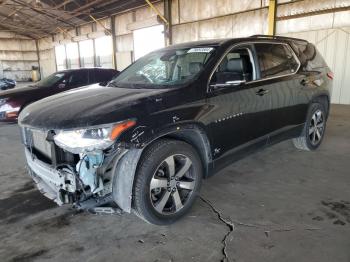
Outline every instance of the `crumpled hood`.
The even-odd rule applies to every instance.
[[[165,89],[160,90],[150,89],[133,89],[110,87],[102,87],[97,84],[88,87],[80,88],[54,95],[38,101],[30,105],[23,110],[19,117],[19,125],[48,130],[81,128],[85,127],[112,123],[131,118],[138,118],[149,113],[147,103],[154,103],[152,97],[168,91]]]

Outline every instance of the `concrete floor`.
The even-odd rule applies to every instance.
[[[233,164],[219,174],[205,181],[202,188],[202,199],[197,200],[190,214],[174,225],[161,227],[146,224],[132,215],[98,216],[85,213],[77,213],[67,207],[58,208],[35,189],[25,170],[23,156],[17,126],[0,126],[0,261],[179,261],[219,261],[224,258],[223,247],[228,257],[228,261],[278,261],[319,262],[323,261],[350,262],[350,256],[350,106],[333,106],[324,142],[317,152],[304,152],[294,149],[289,140],[262,151]]]

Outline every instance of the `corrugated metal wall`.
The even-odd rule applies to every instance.
[[[285,0],[279,0],[277,15],[278,19],[276,28],[277,34],[304,38],[316,44],[318,48],[335,74],[334,87],[332,99],[332,103],[350,104],[350,46],[349,42],[350,22],[350,11],[343,8],[350,6],[350,0],[307,0],[303,1]],[[204,39],[248,36],[254,34],[267,34],[267,24],[268,0],[172,0],[173,44]],[[144,7],[121,14],[115,15],[117,68],[121,70],[131,63],[134,47],[133,30],[159,24],[155,13],[148,7]],[[39,41],[40,59],[43,77],[55,70],[55,63],[52,48],[52,38]],[[80,37],[84,35],[92,39],[94,34],[103,33],[104,29],[97,25],[97,32],[92,32],[92,23],[80,27]],[[68,43],[71,39],[65,39],[64,34],[55,34],[54,43]],[[164,8],[163,3],[159,2],[155,5],[162,13]],[[106,18],[106,27],[111,28],[108,24],[109,18]],[[69,35],[75,35],[75,31],[71,30]]]
[[[343,27],[345,28],[330,29],[318,30],[285,34],[283,35],[305,39],[315,44],[325,59],[329,67],[331,68],[335,75],[331,103],[350,104],[350,27]]]
[[[38,41],[39,55],[40,70],[41,74],[41,78],[47,77],[48,76],[56,71],[55,55],[55,51],[53,47],[52,49],[52,38],[43,38]]]
[[[260,9],[267,6],[268,1],[263,1],[257,0],[253,1],[249,0],[243,0],[239,1],[235,0],[193,0],[189,1],[183,0],[173,0],[173,10],[172,14],[173,30],[173,44],[191,41],[218,38],[226,38],[239,37],[257,34],[264,34],[267,30],[267,8]]]
[[[0,32],[0,78],[4,77],[16,80],[17,81],[27,81],[31,78],[31,74],[32,66],[38,66],[38,60],[35,41],[30,39],[24,38],[19,38],[16,35],[8,34],[4,32]]]

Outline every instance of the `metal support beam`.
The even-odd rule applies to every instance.
[[[65,39],[67,34],[70,38],[71,38],[75,37],[67,30],[62,29],[61,27],[57,27],[58,30],[59,28],[59,32],[60,30],[63,34],[63,35]]]
[[[100,25],[100,26],[104,28],[105,32],[111,35],[111,30],[106,27],[103,23],[96,19],[91,15],[88,16],[95,22],[95,23]]]
[[[268,18],[268,35],[275,35],[276,19],[277,1],[278,0],[269,0]]]
[[[69,64],[68,63],[67,51],[66,44],[64,44],[65,54],[65,66],[66,68],[64,69],[71,69],[67,67],[70,67],[67,65],[71,65]]]
[[[150,7],[160,18],[161,19],[162,19],[165,24],[168,25],[169,23],[168,21],[160,12],[149,0],[145,0],[146,2]]]
[[[78,53],[78,63],[80,69],[81,67],[81,55],[79,42],[77,43]],[[78,36],[80,35],[80,32],[77,26],[75,29],[75,33],[77,37]]]
[[[116,53],[117,49],[116,44],[116,37],[115,20],[115,16],[111,16],[111,29],[112,45],[112,53],[113,51],[112,57],[113,65],[114,69],[117,69]]]
[[[92,39],[93,43],[93,59],[94,67],[98,66],[97,65],[97,63],[96,50],[95,39]]]
[[[57,62],[56,48],[54,47],[53,46],[54,54],[55,68],[56,70],[54,71],[58,71]],[[50,36],[52,37],[52,42],[56,41],[55,40],[54,35]]]
[[[42,79],[41,65],[40,60],[40,55],[39,44],[39,40],[35,40],[36,48],[37,55],[38,61],[38,66],[39,76],[39,80]]]
[[[171,45],[172,43],[172,1],[170,0],[164,0],[164,11],[165,17],[168,22],[168,24],[166,24],[166,28],[165,31],[166,35],[168,42],[167,40],[167,45]]]

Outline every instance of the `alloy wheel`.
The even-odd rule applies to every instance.
[[[312,145],[314,145],[314,146],[319,144],[323,136],[325,123],[325,122],[322,110],[317,109],[312,116],[309,127],[309,138]]]
[[[152,205],[157,212],[163,215],[170,215],[178,212],[186,205],[190,198],[196,185],[196,179],[192,162],[189,157],[181,154],[176,154],[168,157],[158,166],[150,182],[150,196]]]

